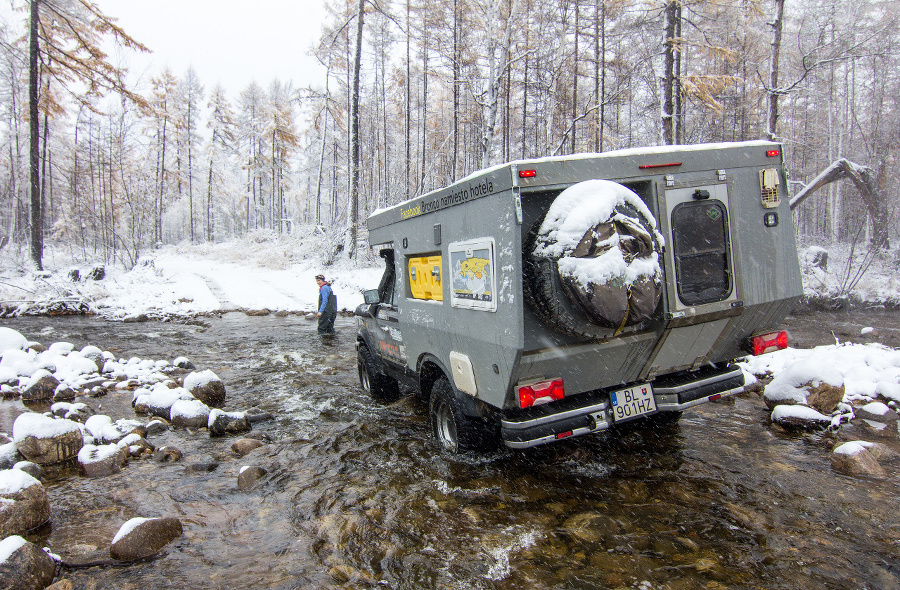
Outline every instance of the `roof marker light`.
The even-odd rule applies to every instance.
[[[529,178],[536,177],[536,170],[532,169],[528,170],[519,170],[518,174],[520,178]]]

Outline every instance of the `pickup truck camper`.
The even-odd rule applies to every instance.
[[[443,447],[456,452],[479,450],[498,442],[519,449],[600,431],[634,420],[646,425],[678,419],[684,409],[742,391],[744,378],[734,359],[788,346],[779,325],[803,293],[780,144],[755,140],[751,142],[656,147],[517,161],[482,170],[445,188],[373,213],[368,219],[369,241],[386,263],[379,287],[365,293],[365,302],[356,309],[359,376],[363,389],[377,399],[389,400],[399,395],[400,385],[418,390],[427,401],[434,435]]]

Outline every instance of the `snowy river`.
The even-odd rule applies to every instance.
[[[108,544],[120,525],[131,517],[178,516],[185,534],[154,560],[121,567],[93,567],[64,572],[77,588],[329,588],[464,589],[724,588],[818,589],[900,588],[900,479],[869,481],[838,476],[829,468],[829,434],[789,434],[770,428],[760,397],[751,393],[685,413],[679,425],[657,432],[626,431],[575,440],[524,452],[499,451],[486,457],[456,457],[442,453],[431,441],[424,407],[411,396],[387,407],[362,396],[356,381],[353,319],[338,317],[336,339],[324,343],[315,334],[315,324],[300,317],[253,317],[232,313],[194,325],[154,322],[126,324],[81,317],[4,319],[2,323],[45,345],[58,341],[95,345],[118,356],[163,359],[186,356],[200,369],[212,369],[227,385],[226,409],[262,408],[277,418],[257,425],[274,443],[242,460],[230,453],[231,438],[211,439],[203,432],[171,431],[150,441],[178,447],[185,456],[179,463],[133,461],[118,474],[95,480],[64,472],[45,484],[52,504],[52,523],[29,536],[69,562],[108,558]],[[831,332],[839,324],[852,336],[862,318],[817,315],[792,317],[789,323],[806,345],[835,342]],[[81,400],[114,418],[134,418],[128,392]],[[240,492],[235,485],[239,469],[245,464],[263,465],[270,472],[255,488]],[[0,431],[9,431],[22,403],[0,401]],[[889,337],[899,315],[885,313],[876,327]],[[197,463],[219,464],[211,471],[185,469]]]

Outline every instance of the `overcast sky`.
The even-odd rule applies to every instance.
[[[293,81],[295,88],[310,85],[324,86],[324,69],[307,52],[320,35],[325,11],[320,0],[95,0],[105,14],[117,18],[120,26],[130,35],[153,51],[149,56],[127,52],[121,56],[122,61],[128,63],[133,82],[139,78],[146,82],[167,64],[175,75],[181,76],[191,64],[208,94],[217,82],[222,83],[232,100],[254,79],[265,89],[275,77],[283,82]]]

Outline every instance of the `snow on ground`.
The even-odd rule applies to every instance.
[[[175,245],[147,252],[130,271],[118,265],[93,262],[74,264],[66,253],[47,249],[44,273],[30,271],[24,255],[8,246],[0,260],[0,304],[25,311],[58,300],[86,302],[92,310],[111,318],[123,318],[143,314],[153,316],[184,316],[237,309],[300,312],[314,311],[319,291],[313,277],[322,272],[331,283],[338,298],[338,308],[352,310],[363,301],[361,290],[377,287],[383,268],[379,260],[350,261],[340,254],[334,255],[326,237],[312,232],[306,236],[282,236],[266,232],[256,232],[235,241],[221,244]],[[101,280],[86,278],[90,270],[103,265],[107,276]],[[69,272],[78,269],[81,279],[70,281]]]

